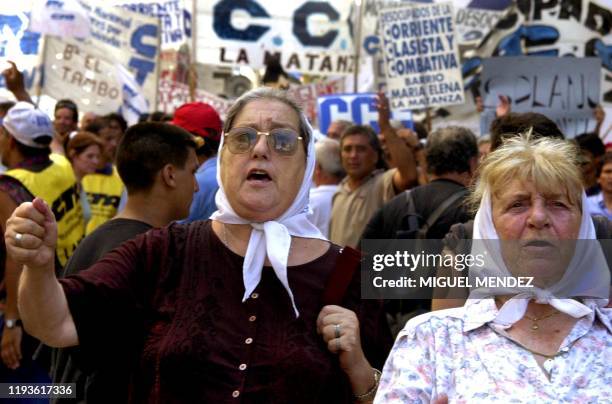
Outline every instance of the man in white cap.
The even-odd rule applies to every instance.
[[[84,224],[76,181],[70,166],[55,164],[50,158],[50,144],[53,137],[53,127],[49,117],[28,102],[19,102],[7,112],[0,128],[0,160],[8,169],[0,178],[0,226],[4,234],[7,219],[19,204],[40,197],[50,206],[58,223],[58,245],[56,251],[56,261],[60,267],[65,264],[84,234]],[[21,364],[21,360],[28,361],[31,355],[30,348],[37,346],[34,340],[22,346],[22,333],[17,305],[17,284],[22,268],[7,257],[3,238],[0,240],[0,268],[4,267],[5,273],[1,274],[5,290],[0,290],[0,295],[6,293],[6,305],[4,309],[4,327],[2,332],[1,353],[2,360],[8,369],[17,369]],[[14,234],[15,239],[22,243],[28,243],[29,239],[20,234]]]

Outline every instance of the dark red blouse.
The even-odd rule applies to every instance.
[[[133,369],[130,384],[130,402],[201,402],[212,403],[235,402],[264,403],[351,403],[351,391],[348,380],[316,331],[316,320],[322,306],[321,296],[340,251],[334,245],[324,255],[309,263],[288,268],[288,277],[300,315],[296,320],[288,295],[270,267],[264,268],[261,282],[248,300],[243,303],[242,257],[233,253],[218,239],[208,221],[153,230],[119,247],[89,269],[77,275],[61,280],[80,340],[77,359],[87,367],[129,366]],[[360,300],[359,271],[356,271],[343,305],[356,312],[360,320],[364,352],[374,367],[381,368],[391,343],[380,301]]]

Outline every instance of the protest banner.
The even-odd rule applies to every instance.
[[[180,83],[166,79],[160,79],[159,83],[158,106],[158,110],[168,113],[173,113],[175,109],[184,104],[191,102],[189,86],[185,84]],[[222,98],[201,89],[195,89],[194,101],[206,103],[210,105],[218,112],[223,120],[227,112],[233,103],[232,101]]]
[[[57,99],[69,97],[75,101],[79,108],[101,114],[117,111],[123,102],[123,83],[118,80],[115,63],[127,68],[133,76],[149,105],[155,105],[157,89],[158,65],[159,24],[157,19],[136,14],[117,7],[92,6],[82,2],[89,15],[91,26],[91,37],[84,41],[68,39],[47,38],[44,58],[46,70],[43,93]]]
[[[481,90],[485,111],[482,115],[482,129],[488,128],[495,116],[494,112],[500,95],[509,96],[512,112],[533,112],[540,113],[554,120],[567,137],[573,137],[593,129],[595,125],[593,111],[600,99],[600,58],[588,58],[514,57],[485,58],[481,78]]]
[[[90,25],[88,15],[78,0],[36,0],[33,5],[30,22],[29,31],[49,35],[58,36],[64,38],[70,37],[81,38],[87,38],[90,34]]]
[[[302,108],[305,114],[313,126],[316,126],[318,121],[318,116],[317,112],[318,106],[317,101],[320,96],[331,94],[339,94],[345,92],[345,82],[344,78],[340,78],[311,84],[296,86],[298,85],[291,85],[287,92],[290,98],[294,99]]]
[[[355,55],[349,20],[351,9],[351,2],[343,0],[335,0],[326,2],[314,1],[306,1],[280,2],[272,0],[247,0],[238,2],[230,0],[197,1],[196,61],[209,64],[226,65],[244,64],[254,68],[262,68],[271,56],[278,57],[285,70],[324,75],[350,74],[354,71]]]
[[[464,97],[457,42],[454,33],[453,9],[451,3],[442,3],[438,4],[418,4],[383,10],[379,13],[385,65],[390,103],[392,109],[415,109],[464,103]]]
[[[16,63],[18,69],[23,72],[26,88],[31,94],[34,94],[42,76],[42,62],[39,52],[42,44],[41,35],[37,33],[30,32],[28,29],[30,19],[31,3],[26,1],[21,2],[0,2],[0,62],[0,70],[10,67],[5,61],[10,60]],[[0,74],[0,97],[13,97],[6,88],[4,77]]]
[[[331,123],[336,120],[347,120],[355,124],[370,125],[378,132],[380,131],[378,124],[378,112],[375,106],[376,94],[372,93],[361,93],[357,94],[342,94],[322,96],[318,98],[319,124],[320,133],[326,133]],[[391,119],[400,120],[406,128],[413,128],[412,115],[410,111],[406,110],[402,111],[392,111]]]
[[[458,39],[460,45],[476,45],[492,30],[503,15],[503,11],[498,11],[476,8],[458,8],[456,11],[455,23],[456,21],[456,32]]]
[[[143,0],[139,1],[129,0],[115,0],[110,3],[139,14],[160,19],[161,35],[161,50],[178,50],[183,44],[191,42],[192,34],[192,14],[193,0]]]
[[[458,43],[462,48],[473,47],[493,29],[496,23],[503,15],[503,10],[509,6],[511,0],[481,0],[477,2],[466,0],[454,0],[453,4],[456,15],[456,33]],[[361,37],[362,57],[373,75],[374,87],[375,91],[386,90],[387,86],[384,65],[384,61],[379,34],[379,24],[378,19],[380,10],[409,4],[413,0],[365,0],[362,12]],[[433,3],[440,3],[445,0],[434,0]],[[472,8],[473,2],[479,8]]]

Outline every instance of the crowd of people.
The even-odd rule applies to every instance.
[[[195,101],[181,106],[171,115],[152,112],[130,127],[120,114],[81,114],[71,99],[57,101],[53,120],[36,108],[23,86],[23,78],[14,65],[2,73],[17,102],[1,104],[0,154],[5,170],[0,177],[2,331],[0,381],[12,383],[76,383],[76,398],[56,397],[53,402],[110,402],[395,403],[418,402],[604,402],[612,400],[612,310],[608,307],[611,281],[606,247],[612,215],[612,156],[595,131],[568,140],[553,121],[537,113],[513,113],[503,97],[489,133],[476,134],[461,125],[430,130],[420,123],[409,129],[390,119],[389,102],[381,92],[377,100],[379,132],[367,125],[335,120],[319,141],[299,105],[282,90],[264,87],[247,92],[234,102],[223,119],[211,105]],[[358,251],[372,240],[432,239],[429,251],[454,257],[455,261],[434,268],[438,277],[532,277],[533,287],[425,286],[417,298],[362,299],[363,264],[369,254]],[[457,275],[455,259],[461,254],[484,255],[483,264]]]

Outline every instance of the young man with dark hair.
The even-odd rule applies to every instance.
[[[588,197],[588,205],[590,214],[594,216],[595,215],[605,216],[608,220],[612,220],[612,152],[606,152],[603,157],[601,172],[597,180],[600,187],[600,192],[594,195]]]
[[[603,157],[605,154],[605,147],[602,141],[596,133],[584,133],[575,137],[575,141],[579,147],[581,153],[579,157],[583,176],[583,180],[585,191],[588,197],[595,196],[601,192],[601,187],[598,181],[603,163]]]
[[[215,196],[219,187],[216,176],[217,170],[217,153],[220,142],[222,129],[222,123],[219,115],[213,107],[205,103],[195,102],[182,105],[175,111],[172,123],[188,131],[193,135],[202,138],[204,144],[198,148],[197,153],[200,166],[196,174],[199,190],[194,197],[190,212],[186,222],[208,219],[212,213],[216,211]]]
[[[134,125],[127,130],[119,146],[117,154],[117,168],[126,187],[128,196],[125,208],[113,219],[104,223],[82,241],[66,268],[64,275],[71,275],[87,268],[99,260],[110,250],[152,228],[161,227],[187,216],[193,195],[198,189],[194,174],[197,170],[196,143],[192,135],[179,127],[162,123],[147,122]],[[118,397],[128,397],[129,370],[125,364],[131,363],[130,352],[138,352],[132,346],[133,341],[126,340],[124,345],[117,347],[117,355],[112,358],[100,358],[100,363],[88,364],[88,375],[84,374],[80,363],[75,362],[71,354],[79,351],[68,349],[54,350],[52,369],[53,381],[60,383],[77,383],[77,399],[92,403],[122,402]],[[121,327],[121,324],[109,324],[108,327]]]
[[[8,169],[0,178],[0,224],[3,234],[6,221],[18,205],[24,202],[31,201],[36,197],[42,198],[51,207],[58,222],[58,245],[56,251],[57,268],[61,268],[66,262],[83,236],[83,219],[76,181],[71,167],[55,163],[49,157],[51,151],[49,147],[54,135],[51,121],[43,112],[26,102],[18,102],[6,115],[0,128],[0,155],[2,162]],[[0,243],[0,268],[4,269],[3,283],[6,290],[6,305],[4,309],[4,324],[1,354],[4,364],[10,369],[17,369],[22,364],[21,359],[28,363],[35,346],[32,338],[24,338],[25,344],[21,345],[23,333],[19,324],[19,314],[17,306],[17,284],[22,268],[5,255],[4,237]]]

